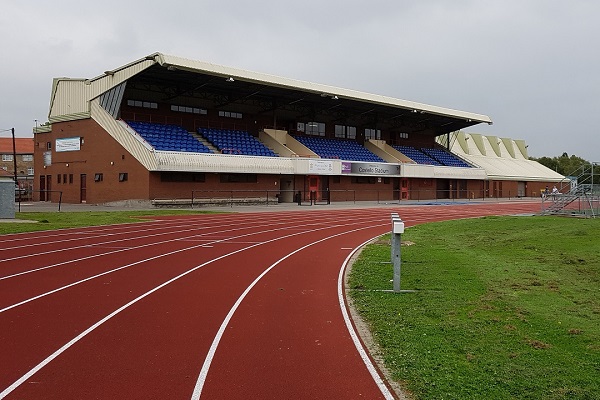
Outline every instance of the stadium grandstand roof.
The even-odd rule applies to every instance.
[[[67,112],[78,110],[83,118],[89,107],[73,107],[76,99],[89,101],[126,81],[128,91],[154,92],[163,102],[186,97],[204,98],[216,108],[237,108],[241,112],[252,114],[276,115],[282,118],[310,119],[349,125],[368,125],[381,129],[395,129],[406,132],[441,135],[481,123],[492,123],[491,119],[487,116],[352,90],[254,72],[159,53],[155,53],[105,73],[93,79],[80,79],[58,78],[54,80],[49,121],[65,120]],[[71,98],[69,105],[56,104],[57,98],[64,102],[66,98]],[[57,95],[61,84],[64,92]]]
[[[488,178],[500,180],[541,181],[560,181],[565,177],[537,162],[528,159],[527,146],[523,140],[515,140],[508,138],[500,138],[496,136],[461,132],[455,132],[450,135],[450,150],[473,165],[484,169]],[[446,147],[445,136],[437,141]]]

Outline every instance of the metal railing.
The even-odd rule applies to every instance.
[[[598,213],[599,185],[595,183],[598,179],[597,169],[598,163],[587,163],[580,166],[567,177],[556,184],[551,192],[547,190],[542,193],[541,210],[541,214],[556,214],[573,215],[590,216],[594,218]],[[596,177],[594,174],[596,166]]]
[[[57,193],[59,194],[58,209],[59,213],[61,210],[62,202],[62,198],[63,192],[56,190],[29,190],[28,192],[30,196],[26,199],[22,199],[21,196],[16,196],[15,201],[18,205],[18,212],[21,212],[21,203],[24,201],[33,201],[33,193],[42,193],[46,194]],[[51,202],[51,196],[44,196],[46,200],[41,200],[39,201],[46,202],[44,201]]]
[[[460,190],[415,190],[411,191],[401,190],[370,190],[366,189],[360,190],[355,189],[317,190],[242,190],[192,190],[188,198],[156,198],[152,200],[152,205],[160,207],[198,207],[210,205],[228,206],[241,205],[275,205],[279,203],[295,203],[299,205],[327,205],[333,202],[338,203],[374,202],[380,204],[400,203],[404,201],[421,202],[441,201],[448,202],[459,202],[482,201],[504,198],[514,198],[512,191],[497,192]]]

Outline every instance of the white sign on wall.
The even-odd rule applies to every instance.
[[[43,153],[43,158],[44,166],[48,166],[52,165],[52,153],[51,151],[47,151]]]
[[[309,163],[309,173],[332,173],[333,171],[333,162],[331,161],[314,160],[310,160]]]
[[[73,137],[71,138],[64,138],[56,139],[55,146],[55,150],[56,152],[79,151],[81,142],[80,137]]]

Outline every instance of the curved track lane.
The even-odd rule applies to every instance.
[[[394,398],[368,360],[363,359],[347,327],[338,289],[340,270],[351,253],[364,242],[390,230],[390,214],[397,211],[408,226],[429,221],[497,214],[511,214],[536,211],[537,203],[514,203],[500,204],[378,208],[374,209],[208,215],[169,218],[133,224],[1,237],[0,256],[0,398],[107,398],[243,399],[252,398]]]

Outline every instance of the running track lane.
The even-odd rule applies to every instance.
[[[257,233],[255,237],[226,241],[167,257],[159,263],[143,262],[147,250],[139,249],[139,261],[145,268],[112,275],[110,285],[98,284],[63,290],[60,295],[52,294],[0,314],[2,342],[14,350],[1,352],[0,375],[11,379],[0,379],[0,397],[19,398],[190,398],[195,394],[207,398],[384,398],[386,389],[376,385],[350,338],[337,299],[337,279],[340,266],[353,249],[368,239],[389,231],[389,214],[397,211],[408,224],[470,216],[537,211],[537,204],[507,204],[377,209],[229,215],[226,220],[269,225],[290,219],[287,231]],[[223,222],[213,215],[189,218],[188,223],[201,221],[216,230]],[[82,337],[47,362],[42,361],[78,335]],[[174,278],[176,273],[204,265],[156,290],[152,289]],[[181,239],[194,243],[197,238],[184,234]],[[117,297],[113,302],[97,301],[106,296]],[[42,324],[41,335],[27,334],[38,329]],[[36,365],[40,368],[30,375],[25,373]],[[69,268],[61,268],[62,274],[69,275]],[[37,273],[27,274],[34,283]],[[55,317],[46,319],[42,318],[46,312]],[[69,320],[59,320],[65,311]],[[114,315],[101,323],[103,316]],[[86,290],[89,300],[82,299]]]

